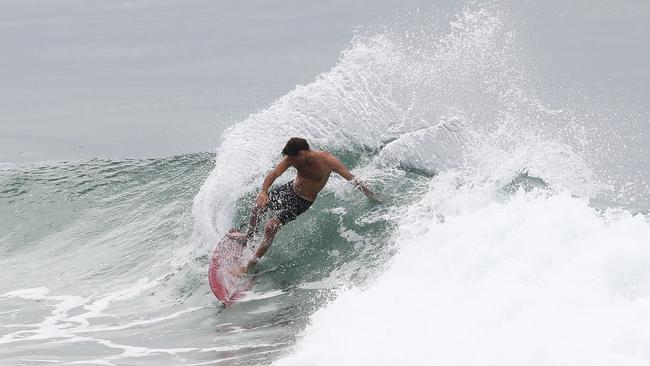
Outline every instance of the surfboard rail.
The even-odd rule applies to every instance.
[[[211,289],[214,294],[225,306],[229,306],[244,296],[246,291],[250,290],[254,284],[254,278],[246,276],[244,277],[236,276],[234,272],[242,266],[242,258],[244,254],[244,248],[242,244],[231,238],[226,235],[217,244],[212,254],[208,270],[208,278]]]

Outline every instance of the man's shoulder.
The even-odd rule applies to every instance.
[[[333,157],[333,156],[330,152],[322,150],[311,150],[311,152],[321,157]]]
[[[313,151],[319,159],[321,159],[324,161],[330,161],[334,159],[336,159],[332,154],[326,151]]]

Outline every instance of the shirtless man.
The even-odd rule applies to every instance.
[[[251,215],[248,229],[246,233],[233,232],[227,235],[245,244],[253,235],[256,230],[259,216],[269,208],[280,211],[277,216],[268,220],[265,226],[264,237],[252,260],[237,273],[242,274],[253,268],[269,248],[276,234],[282,226],[293,220],[308,209],[326,184],[331,173],[333,171],[354,184],[357,189],[364,193],[367,197],[376,201],[381,201],[365,185],[353,176],[343,163],[329,153],[322,151],[311,150],[306,140],[301,138],[293,137],[287,143],[282,152],[283,158],[278,164],[264,179],[261,191],[257,197]],[[294,180],[268,191],[275,180],[290,167],[294,167],[297,171],[297,176]]]

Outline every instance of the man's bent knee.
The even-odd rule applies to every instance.
[[[272,235],[274,235],[281,228],[282,224],[279,219],[275,218],[273,218],[268,221],[265,226],[265,234]]]

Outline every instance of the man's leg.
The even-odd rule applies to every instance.
[[[249,225],[248,229],[246,233],[247,238],[251,238],[256,231],[259,217],[262,214],[266,211],[265,207],[260,207],[256,205],[255,205],[252,211],[251,216],[249,221]]]
[[[266,223],[264,237],[259,247],[255,253],[255,257],[259,259],[265,254],[272,243],[276,234],[282,226],[281,221],[277,217],[273,217]]]
[[[233,232],[226,235],[227,236],[240,242],[244,244],[252,237],[256,230],[259,217],[261,215],[266,211],[266,208],[255,205],[251,211],[251,215],[249,221],[249,226],[246,233]]]
[[[282,226],[281,221],[277,217],[273,217],[266,223],[264,237],[260,245],[256,251],[254,255],[254,259],[250,261],[245,270],[246,272],[253,268],[259,260],[267,251],[270,247],[273,241],[275,236]]]

